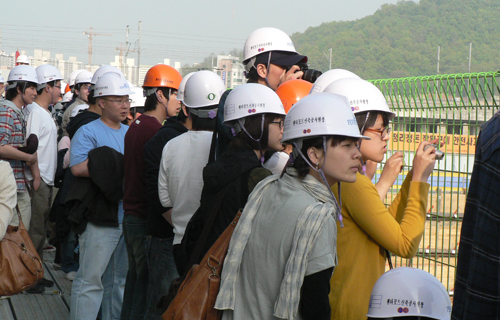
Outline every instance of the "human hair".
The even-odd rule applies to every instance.
[[[144,106],[144,112],[157,110],[156,109],[158,101],[157,97],[155,93],[153,93],[146,97],[145,103]],[[157,90],[161,90],[164,96],[166,96],[169,100],[170,98],[171,92],[173,92],[172,88],[166,87],[158,87]]]
[[[21,92],[25,93],[24,92],[27,88],[34,87],[36,88],[37,84],[32,82],[22,81],[18,81],[15,87],[8,90],[6,90],[5,96],[6,100],[12,101],[13,100],[18,96],[18,88]]]
[[[366,112],[362,112],[355,115],[358,126],[359,129],[361,134],[364,134],[361,131],[364,125],[364,129],[370,128],[370,127],[374,126],[377,119],[378,115],[381,115],[383,120],[383,126],[386,127],[389,125],[389,118],[387,113],[386,112],[376,111],[370,111],[369,110],[370,114],[367,120],[366,115],[368,111]],[[365,120],[366,118],[366,122],[365,124]]]
[[[215,117],[211,119],[212,118],[203,118],[199,117],[191,112],[190,111],[191,108],[186,108],[188,114],[191,118],[192,122],[192,129],[195,130],[199,130],[212,131],[215,129],[216,119]],[[212,106],[208,106],[200,108],[196,108],[196,110],[200,111],[205,110],[211,110],[216,109],[218,105],[210,105]]]
[[[57,81],[49,81],[51,82],[47,82],[46,85],[48,85],[52,87],[54,87],[56,82]],[[44,87],[39,90],[37,90],[37,95],[41,95],[42,94],[44,89],[46,88]]]
[[[230,145],[239,148],[249,148],[253,150],[260,150],[258,149],[266,150],[268,147],[269,124],[277,118],[283,118],[283,116],[278,114],[270,113],[264,114],[257,114],[249,116],[244,118],[244,126],[247,132],[241,130],[230,143]],[[264,116],[264,125],[262,134],[262,138],[261,135],[261,130],[262,116]],[[252,139],[258,139],[260,136],[261,138],[258,142]],[[251,138],[247,135],[249,134],[253,137]]]
[[[94,96],[95,90],[95,88],[91,88],[93,89],[89,90],[89,94],[87,98],[89,105],[93,105],[97,103],[97,100]]]
[[[312,147],[318,149],[323,150],[323,136],[321,136],[303,140],[302,145],[301,152],[307,159],[311,164],[313,164],[311,160],[308,155],[307,150]],[[292,167],[296,169],[300,177],[304,178],[308,174],[311,167],[309,165],[300,154],[293,160]],[[333,136],[326,136],[327,145],[329,142],[331,147],[334,147],[346,140],[352,139],[353,140],[358,140],[355,138],[344,136],[335,135]]]
[[[181,108],[180,108],[177,116],[177,120],[184,124],[185,124],[187,119],[188,119],[189,115],[189,110],[186,106],[185,108],[186,108],[187,115],[185,115],[183,110],[182,106],[185,106],[184,104],[181,104]]]
[[[261,77],[259,76],[255,67],[252,67],[249,72],[246,72],[245,75],[247,79],[247,83],[258,83],[258,81]]]
[[[256,67],[260,64],[267,66],[268,61],[269,57],[269,52],[265,52],[258,55],[256,57],[254,64],[250,69],[249,71],[245,73],[245,77],[248,79],[246,83],[258,83],[259,79],[263,79],[258,73]],[[244,62],[245,66],[251,60],[249,59],[245,61]]]

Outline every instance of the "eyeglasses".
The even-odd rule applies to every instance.
[[[387,127],[383,129],[366,129],[363,131],[367,131],[377,133],[381,135],[381,139],[383,139],[389,135],[391,131],[391,128],[389,127]]]
[[[278,124],[280,129],[282,129],[284,125],[284,120],[280,120],[278,121],[273,121],[269,123],[272,124]]]
[[[109,101],[113,103],[115,103],[115,104],[120,106],[127,103],[128,104],[130,104],[132,101],[132,99],[117,100],[111,99],[107,99],[101,98],[104,100]]]
[[[61,86],[56,86],[54,85],[55,88],[61,89]]]

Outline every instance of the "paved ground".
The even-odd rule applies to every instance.
[[[44,252],[45,278],[49,279],[55,282],[54,286],[50,288],[46,288],[45,294],[32,294],[22,293],[15,296],[7,297],[0,298],[0,320],[65,320],[69,319],[69,311],[71,287],[72,282],[64,278],[64,272],[60,270],[54,270],[53,265],[54,253],[50,253]]]

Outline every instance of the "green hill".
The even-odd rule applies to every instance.
[[[491,71],[500,70],[500,27],[498,21],[500,10],[500,0],[420,0],[419,4],[412,1],[400,1],[394,5],[384,5],[373,15],[354,21],[324,23],[317,27],[310,27],[303,33],[296,33],[291,36],[298,52],[308,55],[310,67],[324,71],[329,69],[329,48],[332,48],[332,68],[343,68],[354,72],[363,78],[368,79],[429,75],[436,74],[438,45],[441,49],[439,74],[469,72],[469,43],[472,42],[471,72]],[[336,9],[332,1],[332,10]]]

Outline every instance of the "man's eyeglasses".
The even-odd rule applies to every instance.
[[[377,133],[381,135],[381,139],[383,139],[389,135],[391,131],[391,128],[389,127],[387,127],[383,129],[366,129],[363,131],[367,131]]]
[[[282,129],[284,125],[284,120],[280,120],[278,121],[273,121],[269,123],[272,124],[278,124],[280,129]]]
[[[130,104],[132,101],[132,99],[116,100],[112,99],[108,99],[102,98],[104,100],[109,101],[115,104],[120,106],[124,104]]]

